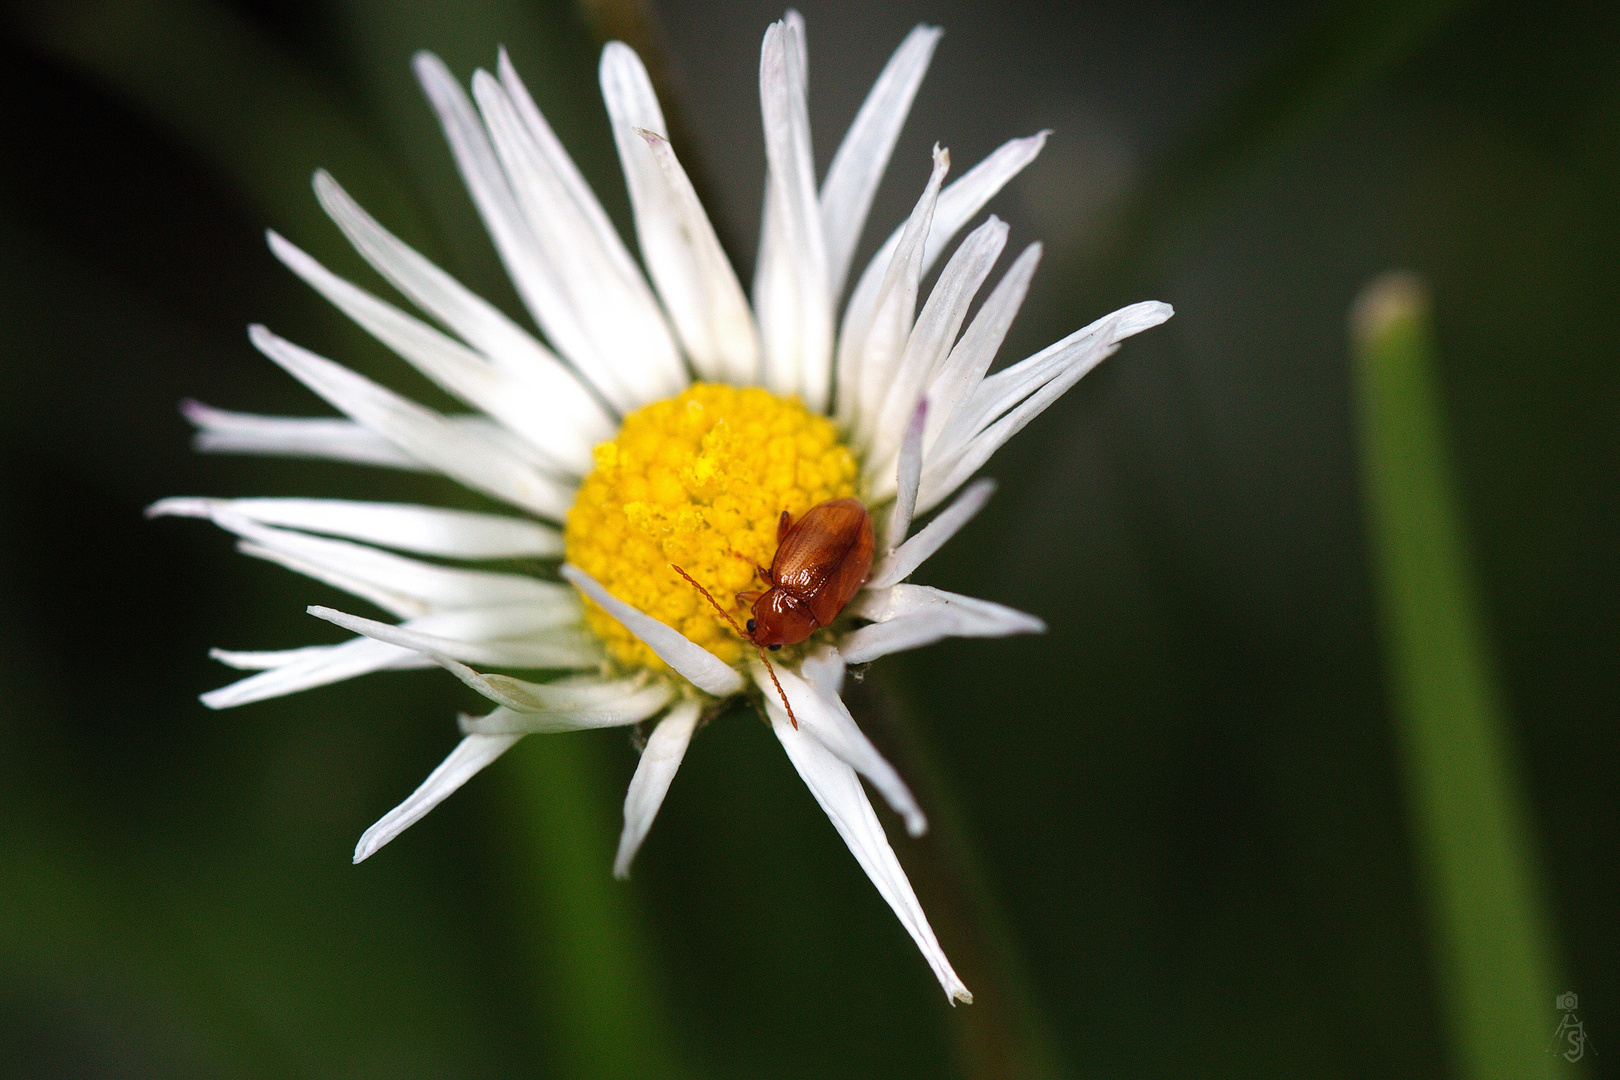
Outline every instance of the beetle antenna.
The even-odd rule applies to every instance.
[[[798,726],[795,714],[781,685],[771,662],[763,649],[746,634],[731,615],[716,601],[712,594],[679,566],[672,563],[668,565],[697,590],[731,626],[736,633],[754,647],[767,668],[773,683],[782,701],[793,727],[797,730]]]

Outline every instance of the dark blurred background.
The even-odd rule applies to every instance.
[[[1048,253],[1002,358],[1015,359],[1126,301],[1168,300],[1176,319],[1128,345],[994,459],[1000,494],[921,579],[1041,614],[1045,638],[949,643],[880,663],[872,676],[927,743],[1060,1074],[1074,1076],[1437,1076],[1451,1071],[1401,776],[1359,492],[1346,313],[1368,278],[1399,266],[1428,278],[1462,500],[1563,973],[1594,1043],[1587,1076],[1613,1074],[1620,1056],[1616,505],[1620,317],[1620,9],[1611,3],[1289,4],[1175,2],[854,4],[806,2],[817,159],[824,166],[889,51],[918,20],[947,28],[870,220],[868,254],[916,199],[936,139],[963,170],[1008,137],[1053,128],[1047,152],[990,206]],[[633,753],[622,731],[529,739],[371,861],[351,867],[353,841],[449,751],[470,693],[436,672],[389,673],[218,714],[195,696],[232,679],[207,648],[277,649],[341,636],[302,612],[336,593],[235,553],[227,536],[202,524],[141,518],[162,495],[309,494],[478,504],[448,481],[336,465],[193,455],[178,401],[300,416],[325,409],[247,345],[252,321],[438,404],[444,403],[271,259],[261,235],[271,225],[342,273],[374,283],[308,192],[311,170],[326,166],[383,222],[515,315],[519,310],[408,69],[413,50],[434,49],[464,78],[506,44],[536,97],[622,227],[629,215],[595,83],[596,29],[588,11],[546,0],[65,0],[4,6],[0,29],[0,669],[0,1074],[23,1077],[958,1076],[958,1016],[764,728],[740,712],[698,735],[628,886],[608,878]],[[657,5],[654,26],[720,229],[741,266],[751,266],[763,172],[757,101],[758,44],[776,6],[702,2]]]

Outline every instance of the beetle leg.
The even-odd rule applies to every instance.
[[[787,535],[790,530],[792,523],[792,519],[790,513],[784,509],[780,514],[778,524],[778,543],[780,544]]]
[[[751,606],[761,597],[764,595],[764,591],[747,590],[736,592],[735,597],[738,604]]]

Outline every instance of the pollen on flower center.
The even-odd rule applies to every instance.
[[[769,566],[777,548],[777,520],[784,509],[796,519],[820,501],[854,495],[858,464],[827,418],[811,413],[796,398],[784,399],[762,389],[700,383],[627,415],[617,437],[594,448],[595,468],[584,481],[565,522],[566,557],[617,596],[682,633],[731,664],[740,660],[745,646],[718,615],[669,565],[680,565],[740,621],[747,617],[735,593],[764,587],[754,568]],[[616,661],[627,666],[665,669],[664,663],[606,612],[587,600],[586,618]]]

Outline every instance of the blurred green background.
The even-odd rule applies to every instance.
[[[1547,1068],[1600,1077],[1620,1064],[1620,789],[1617,448],[1620,444],[1620,9],[1611,4],[942,3],[808,3],[812,116],[822,168],[888,52],[918,20],[947,29],[874,211],[867,253],[916,198],[935,139],[965,168],[1006,138],[1053,127],[1047,153],[992,204],[1022,243],[1046,241],[1045,267],[1002,356],[1013,360],[1128,300],[1171,301],[1177,318],[1124,348],[990,463],[1003,486],[988,511],[928,566],[921,580],[1040,613],[1045,638],[945,644],[879,663],[871,678],[923,744],[1022,995],[968,1008],[1013,1011],[1057,1076],[1473,1076],[1448,1040],[1422,845],[1414,832],[1361,483],[1348,311],[1367,280],[1396,266],[1422,273],[1432,295],[1436,386],[1519,791],[1559,990],[1574,990],[1597,1055]],[[476,700],[442,673],[389,673],[218,714],[195,696],[231,679],[206,648],[274,649],[340,637],[302,612],[336,593],[234,553],[228,537],[202,524],[141,519],[162,495],[300,494],[477,503],[452,483],[372,469],[191,454],[177,401],[304,416],[321,406],[247,345],[251,321],[438,404],[443,401],[273,262],[261,239],[271,225],[344,274],[374,280],[316,208],[307,179],[324,165],[387,225],[514,314],[519,309],[410,75],[409,54],[428,47],[465,78],[502,44],[621,226],[628,213],[594,79],[599,18],[545,0],[64,0],[1,7],[0,447],[0,1075],[26,1077],[993,1076],[971,1034],[762,725],[737,712],[699,733],[628,885],[608,877],[633,752],[622,731],[529,739],[364,866],[348,863],[358,833],[413,788],[455,743],[454,713]],[[778,7],[704,2],[656,5],[654,24],[724,239],[750,267],[763,171],[757,108],[758,41]],[[1550,1046],[1561,1014],[1547,997],[1533,1018]],[[951,915],[931,908],[951,953]]]

